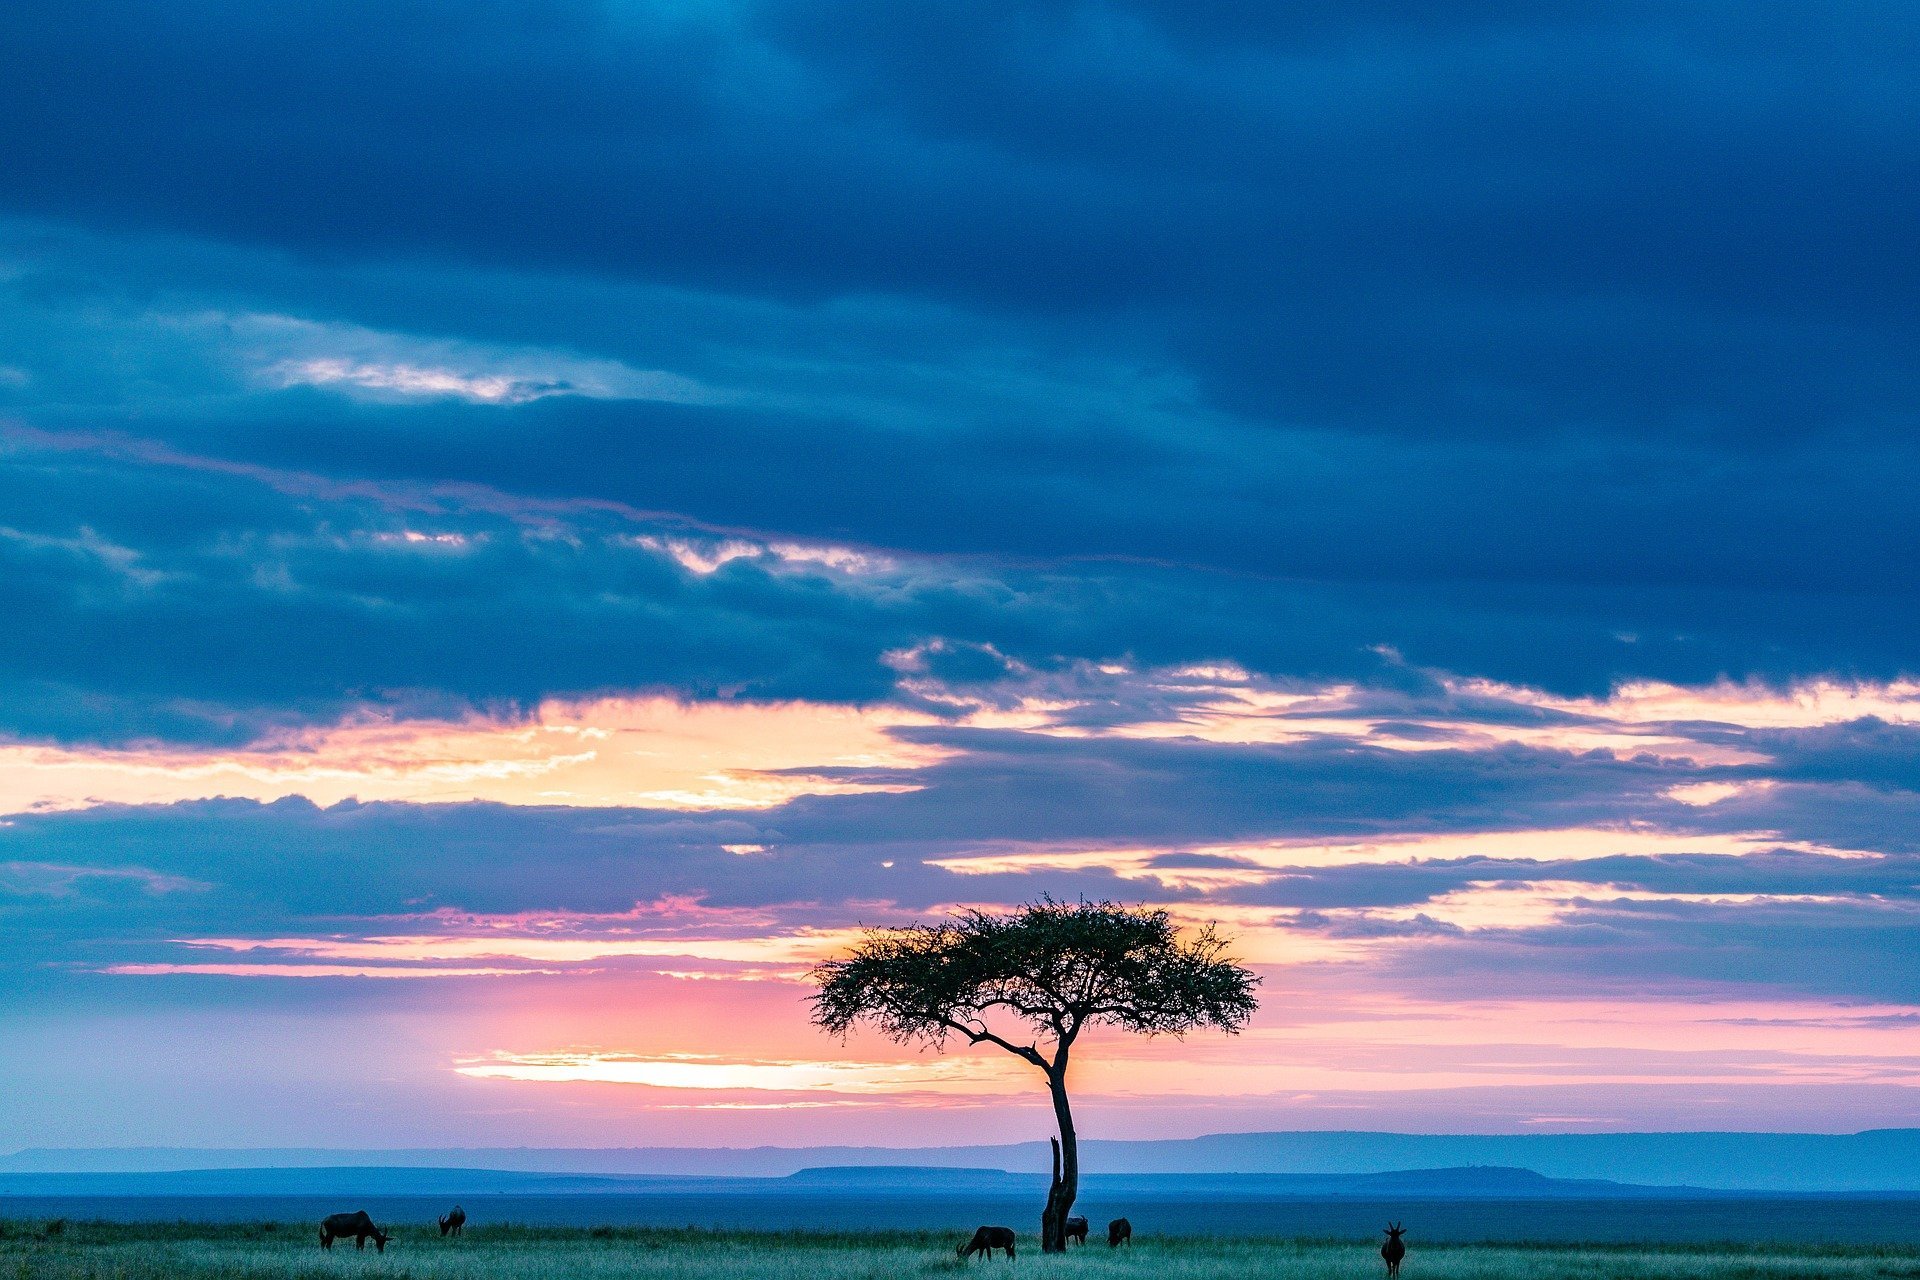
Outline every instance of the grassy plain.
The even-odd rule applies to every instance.
[[[1380,1280],[1383,1268],[1366,1242],[1147,1237],[1116,1252],[1099,1243],[1061,1259],[1023,1250],[1017,1263],[956,1260],[954,1234],[705,1231],[649,1228],[540,1228],[498,1224],[470,1228],[462,1239],[444,1241],[430,1229],[399,1227],[385,1254],[342,1243],[323,1253],[309,1224],[137,1224],[0,1222],[0,1280],[541,1280],[957,1280],[968,1273],[1024,1280]],[[1419,1246],[1416,1242],[1403,1269],[1403,1280],[1804,1280],[1920,1280],[1920,1247],[1464,1245]]]

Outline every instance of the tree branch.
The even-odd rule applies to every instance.
[[[943,1017],[938,1020],[949,1028],[967,1037],[972,1045],[983,1042],[992,1043],[1046,1071],[1050,1066],[1034,1046],[1021,1047],[983,1028],[975,1028],[953,1019]]]

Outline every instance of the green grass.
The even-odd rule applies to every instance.
[[[1367,1242],[1142,1237],[1133,1248],[1110,1251],[1100,1242],[1062,1258],[1025,1251],[1011,1269],[1004,1259],[963,1264],[954,1257],[955,1234],[700,1231],[644,1228],[540,1228],[498,1224],[470,1227],[463,1239],[442,1240],[432,1228],[398,1227],[385,1255],[343,1244],[323,1253],[312,1224],[143,1224],[0,1222],[0,1280],[577,1280],[957,1280],[970,1273],[1030,1280],[1381,1280],[1383,1268]],[[1864,1280],[1920,1280],[1920,1250],[1914,1247],[1454,1245],[1413,1246],[1401,1280],[1802,1280],[1811,1276]]]

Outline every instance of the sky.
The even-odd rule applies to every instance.
[[[1920,19],[1894,0],[1342,0],[933,4],[910,0],[25,1],[0,9],[0,1146],[948,1144],[1043,1137],[1051,1121],[1032,1071],[992,1050],[931,1055],[810,1027],[805,972],[873,928],[1052,896],[1160,905],[1191,928],[1215,921],[1263,982],[1250,1029],[1159,1042],[1098,1033],[1074,1066],[1081,1133],[1100,1138],[1328,1127],[1493,1132],[1920,1126],[1920,422]]]

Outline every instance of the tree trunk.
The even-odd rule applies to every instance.
[[[1049,1253],[1065,1252],[1066,1246],[1064,1223],[1071,1213],[1077,1193],[1079,1171],[1076,1134],[1062,1070],[1049,1074],[1049,1084],[1060,1136],[1053,1141],[1054,1170],[1042,1224],[1042,1249]]]

